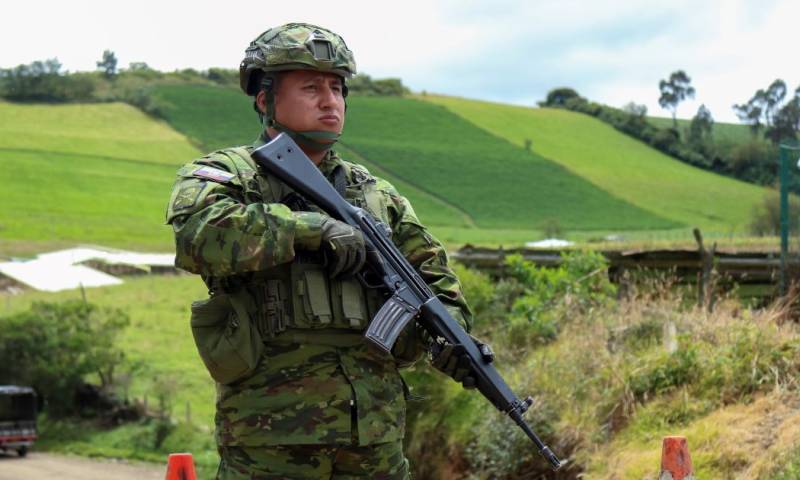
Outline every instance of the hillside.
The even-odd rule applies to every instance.
[[[465,210],[481,228],[539,227],[553,219],[567,229],[588,230],[613,229],[627,230],[678,227],[680,222],[670,222],[642,210],[593,185],[546,158],[518,147],[479,128],[445,110],[414,99],[391,97],[354,97],[351,101],[343,143],[390,171],[396,176],[411,181],[424,191],[433,192]]]
[[[425,96],[425,100],[445,107],[484,129],[519,146],[529,138],[532,142],[532,150],[556,162],[599,187],[634,205],[665,218],[709,231],[723,233],[744,232],[754,208],[762,203],[766,189],[717,175],[689,166],[671,158],[589,116],[563,110],[521,107],[449,97]]]
[[[477,307],[476,334],[493,345],[498,356],[496,364],[515,392],[536,395],[536,407],[527,414],[527,419],[562,458],[570,457],[565,479],[583,470],[587,478],[620,479],[656,478],[661,437],[674,433],[688,436],[697,475],[710,479],[748,478],[761,480],[794,479],[800,469],[797,375],[800,358],[800,332],[792,322],[781,322],[775,309],[747,310],[731,299],[721,303],[713,314],[683,306],[683,299],[663,291],[665,298],[607,303],[597,284],[581,295],[594,295],[595,307],[584,310],[572,295],[555,301],[541,317],[557,323],[559,331],[547,342],[540,337],[546,332],[508,308],[508,299],[490,278],[458,269],[469,299]],[[214,387],[197,355],[188,330],[189,303],[205,296],[205,288],[196,277],[139,277],[118,286],[90,289],[85,292],[90,303],[126,310],[132,322],[118,342],[130,360],[141,365],[127,392],[140,401],[147,394],[152,406],[166,385],[173,418],[181,421],[189,411],[199,433],[181,438],[174,448],[191,450],[200,463],[211,471],[216,458],[209,428],[214,410]],[[517,473],[544,471],[529,442],[506,416],[492,410],[476,391],[464,389],[421,364],[403,373],[407,381],[424,400],[410,403],[407,451],[419,478],[459,478],[439,472],[486,474],[478,478],[524,478]],[[56,447],[75,453],[159,460],[154,448],[143,443],[151,432],[141,423],[81,436],[83,443],[69,444],[69,438]],[[23,310],[36,300],[56,301],[81,297],[79,292],[31,293],[6,298],[0,316]],[[677,346],[673,352],[665,349],[667,335],[673,335]],[[570,277],[559,277],[559,283],[586,278],[573,271]],[[125,440],[139,442],[126,447]]]
[[[535,230],[553,219],[565,228],[579,230],[629,230],[674,228],[681,225],[681,221],[667,220],[621,200],[571,173],[552,161],[525,151],[470,124],[459,117],[444,110],[413,99],[390,97],[353,97],[349,98],[347,122],[340,149],[395,184],[412,202],[422,220],[433,226],[452,227],[476,226],[486,230],[502,229]],[[257,124],[251,106],[245,97],[223,89],[199,85],[189,88],[161,87],[155,92],[166,105],[166,118],[180,131],[210,150],[224,144],[246,143],[241,130],[257,133]]]
[[[0,103],[0,162],[4,167],[0,176],[5,188],[3,201],[0,205],[0,245],[5,255],[30,253],[54,246],[89,242],[113,246],[163,250],[172,248],[171,231],[163,226],[164,210],[177,166],[198,154],[197,150],[182,136],[163,123],[154,121],[129,105],[120,104],[64,105],[27,105]]]
[[[187,136],[205,152],[234,145],[249,144],[254,140],[258,133],[259,126],[250,99],[237,90],[205,85],[185,86],[160,86],[155,91],[155,97],[161,105],[166,119],[173,127]],[[363,164],[375,174],[383,177],[390,181],[410,198],[418,211],[423,213],[432,224],[455,227],[469,227],[473,222],[457,208],[434,196],[430,195],[395,177],[363,157],[356,154],[340,144],[337,149],[344,157]]]
[[[427,97],[425,101],[403,97],[350,97],[346,132],[338,149],[344,157],[361,163],[391,182],[411,200],[423,221],[446,243],[518,244],[541,237],[545,225],[568,231],[572,238],[590,238],[624,230],[627,236],[669,236],[693,225],[723,235],[744,231],[754,206],[763,202],[763,189],[693,169],[658,153],[591,118],[569,112],[524,108],[449,98]],[[86,243],[154,250],[169,250],[173,246],[169,229],[163,226],[163,210],[176,167],[204,152],[228,145],[249,143],[259,130],[249,99],[230,88],[199,86],[159,86],[154,92],[168,123],[156,121],[125,104],[43,105],[0,103],[0,157],[5,167],[6,200],[0,207],[0,249],[5,256],[27,254],[58,246]],[[534,140],[531,153],[523,148],[525,138]]]
[[[718,122],[714,122],[712,129],[712,138],[716,144],[725,147],[745,143],[753,139],[749,125]],[[671,118],[665,117],[647,117],[648,122],[660,128],[672,128],[673,122]],[[689,128],[692,120],[682,119],[678,119],[678,127],[681,132]]]

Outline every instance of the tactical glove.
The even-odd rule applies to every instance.
[[[361,231],[343,222],[334,219],[327,216],[323,221],[321,232],[321,247],[325,253],[329,271],[332,277],[353,274],[359,271],[364,265],[366,258],[365,242]]]
[[[468,355],[464,346],[460,344],[448,344],[442,345],[436,342],[431,344],[431,362],[432,366],[462,384],[464,388],[471,389],[477,387],[477,380]],[[487,363],[492,363],[494,354],[490,346],[473,337],[471,337],[481,353],[483,360]]]

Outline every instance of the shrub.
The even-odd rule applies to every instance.
[[[549,218],[542,223],[541,229],[545,238],[558,238],[562,236],[564,232],[562,227],[560,223],[557,219],[553,218]]]
[[[59,303],[36,302],[28,311],[6,317],[0,317],[0,383],[13,383],[33,386],[47,400],[51,414],[60,415],[74,412],[74,397],[76,390],[89,374],[97,374],[105,386],[112,384],[115,369],[123,363],[125,356],[115,345],[116,338],[129,323],[127,315],[120,310],[102,308],[76,300]]]
[[[357,75],[348,81],[347,85],[350,93],[361,95],[388,96],[402,96],[409,93],[409,89],[403,85],[402,81],[398,78],[377,79],[373,80],[368,74],[357,74]]]
[[[564,106],[566,102],[577,99],[586,101],[573,89],[568,87],[561,87],[549,91],[545,100],[545,101],[539,103],[540,106],[551,107],[560,107]]]
[[[510,324],[510,337],[515,344],[525,344],[532,341],[546,343],[556,339],[560,328],[559,323],[575,314],[585,313],[593,308],[612,303],[617,289],[610,281],[607,274],[608,262],[602,255],[594,252],[564,252],[562,256],[562,264],[557,268],[549,268],[539,267],[518,255],[509,256],[506,260],[508,274],[518,285],[518,297],[512,300]]]
[[[684,342],[679,349],[672,353],[661,353],[634,372],[628,378],[629,387],[637,399],[646,400],[650,397],[668,392],[679,386],[693,382],[700,376],[697,352],[693,346]]]
[[[779,235],[781,227],[780,222],[780,196],[778,191],[772,189],[765,194],[763,202],[760,206],[754,208],[750,224],[750,231],[755,235],[763,236],[774,235]],[[791,195],[789,198],[789,229],[792,234],[798,232],[798,213],[800,213],[800,199]]]

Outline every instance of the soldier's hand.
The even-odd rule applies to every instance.
[[[464,388],[469,389],[475,388],[477,384],[476,376],[469,357],[464,346],[460,344],[448,344],[442,345],[436,342],[431,344],[431,362],[432,366],[462,384]],[[471,337],[481,354],[483,359],[487,363],[493,362],[494,354],[490,346],[473,337]]]
[[[365,242],[361,231],[343,222],[328,217],[322,222],[321,239],[321,247],[325,252],[331,276],[354,274],[363,268],[366,258]]]

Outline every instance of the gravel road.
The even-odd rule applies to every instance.
[[[0,480],[163,480],[166,472],[166,459],[164,466],[153,466],[146,464],[130,464],[117,461],[91,459],[46,453],[30,452],[26,458],[19,458],[16,453],[0,454]]]

